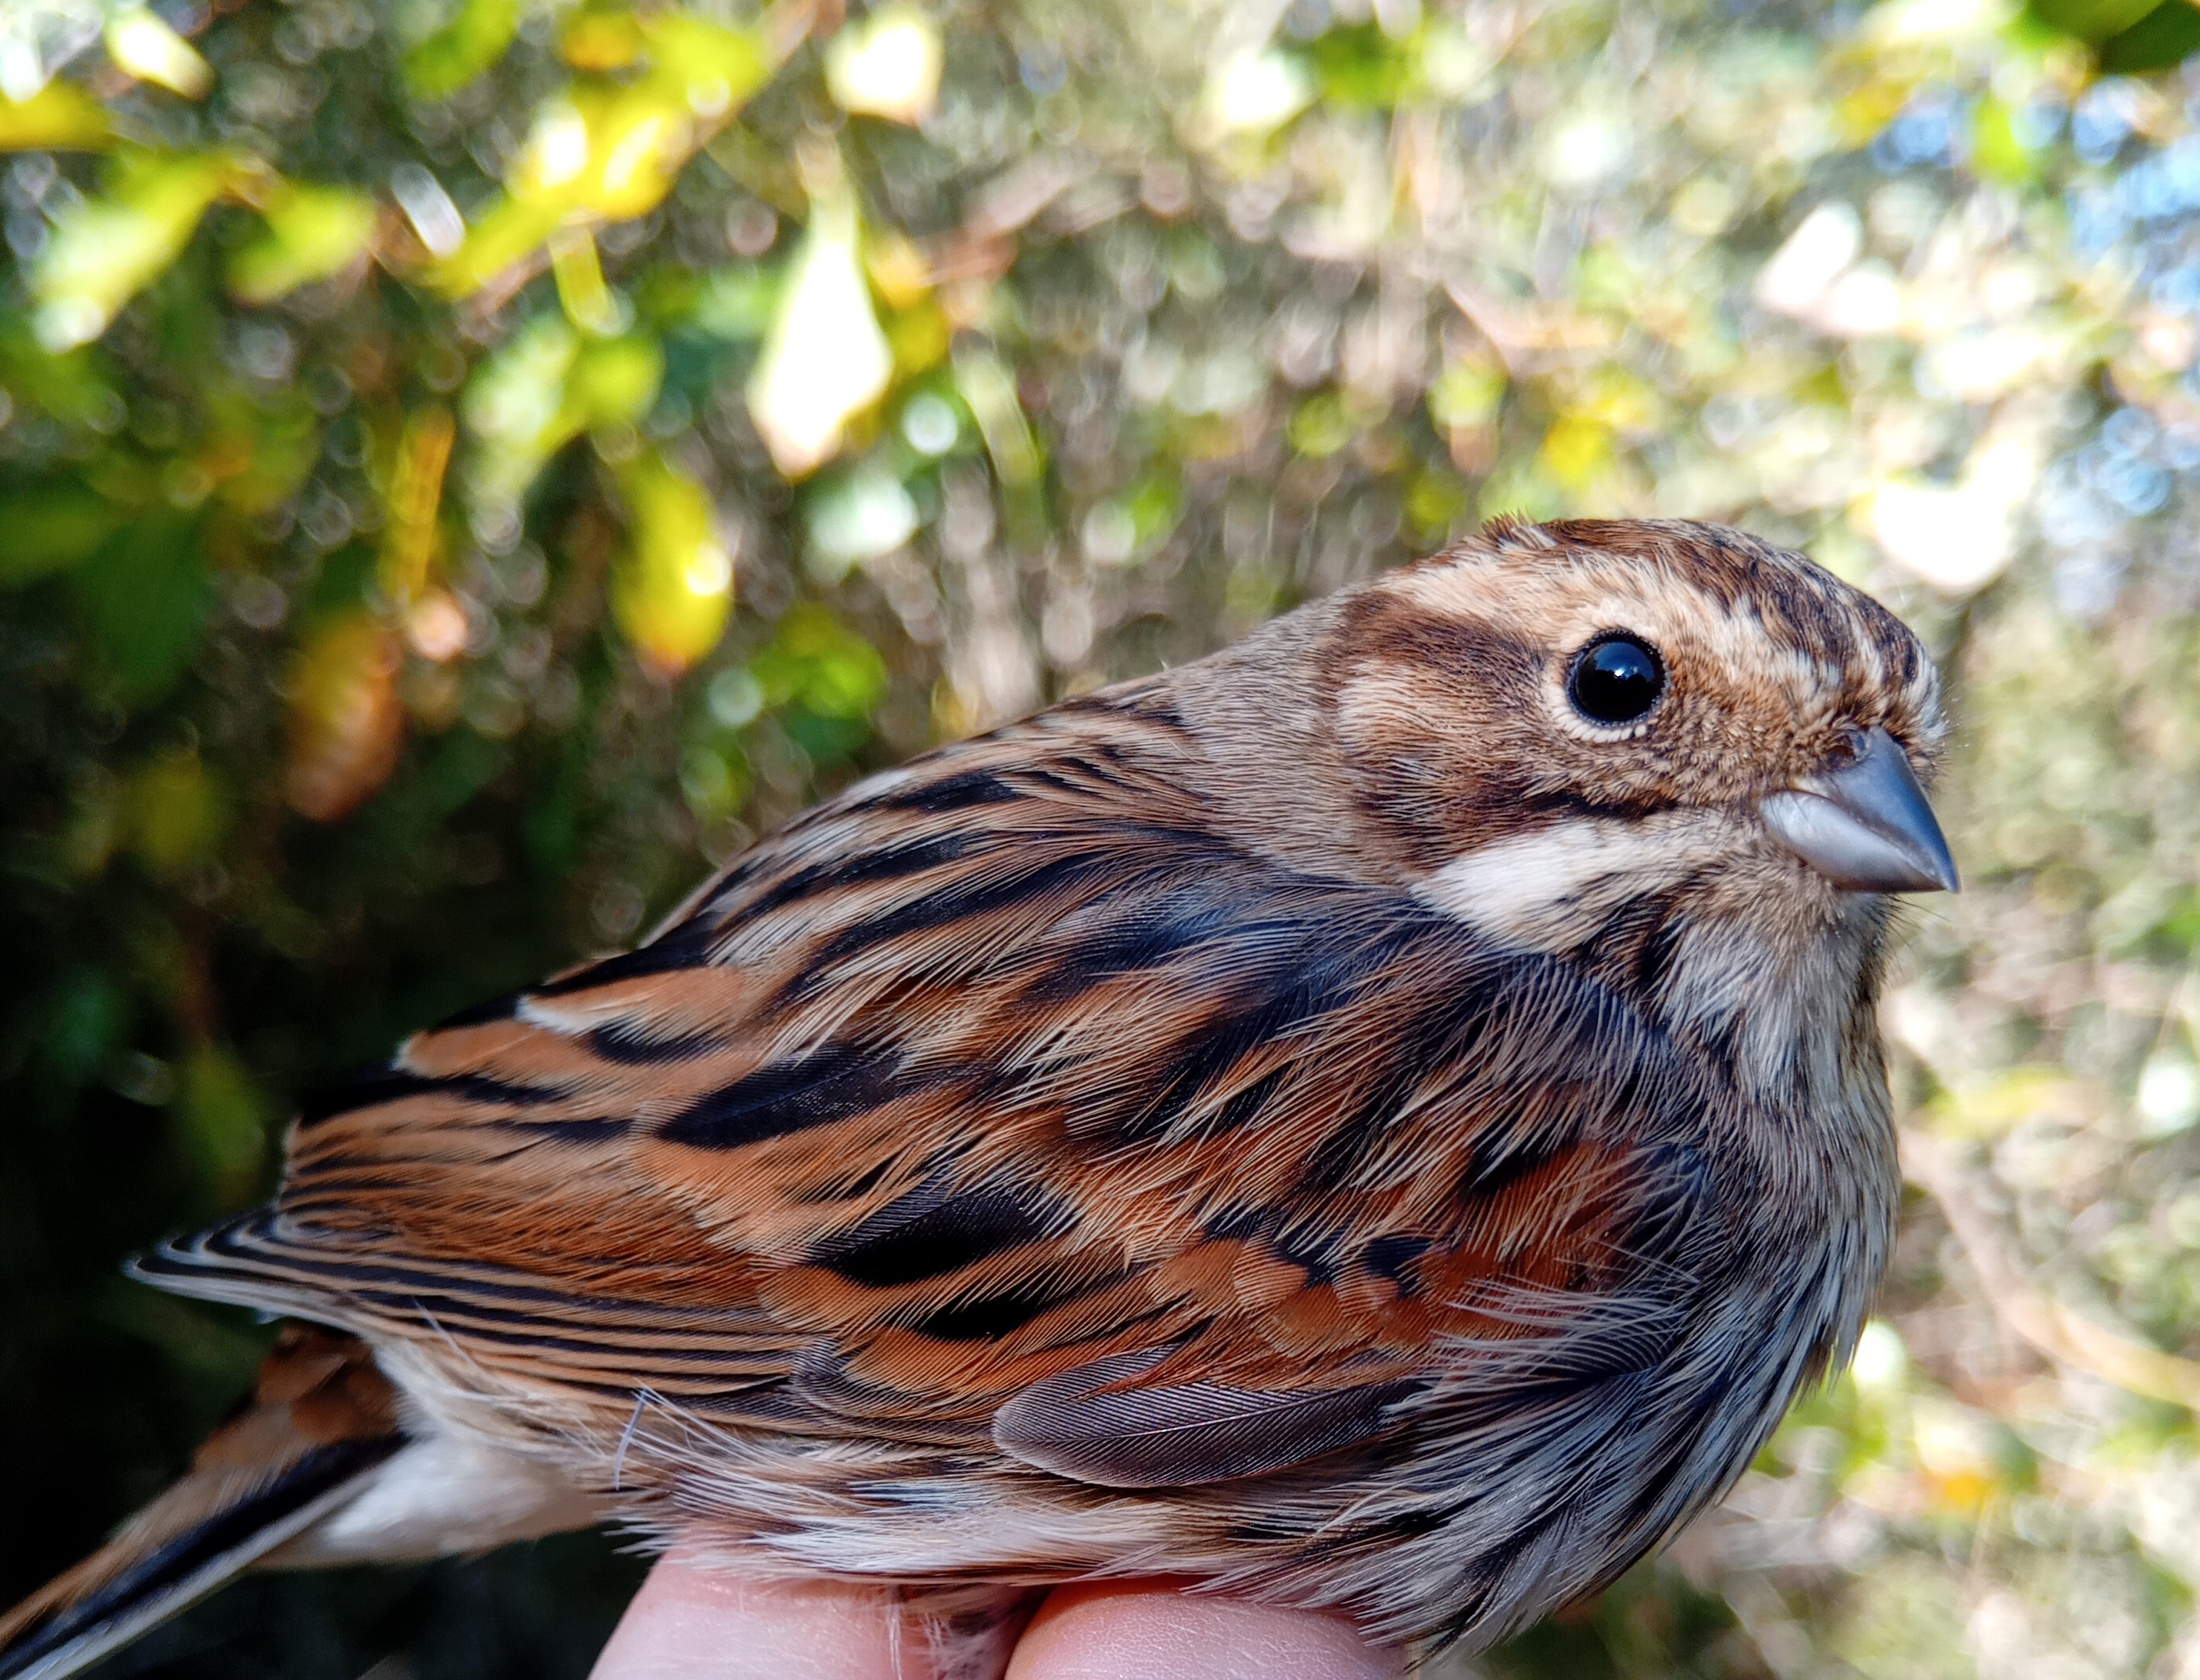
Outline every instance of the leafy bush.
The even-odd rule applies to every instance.
[[[2184,4],[1756,8],[1294,0],[1288,9],[1151,3],[739,7],[361,0],[15,0],[0,20],[0,188],[11,260],[0,276],[0,948],[9,954],[0,1050],[0,1596],[59,1567],[165,1478],[249,1371],[260,1330],[120,1283],[121,1254],[265,1191],[282,1116],[300,1095],[448,1010],[629,938],[753,834],[865,770],[1056,696],[1181,659],[1501,511],[1723,517],[1800,547],[1897,604],[1945,657],[1960,730],[1945,806],[1970,890],[1926,910],[1890,1008],[1914,1197],[1897,1277],[1857,1373],[1805,1406],[1723,1512],[1606,1598],[1487,1659],[1492,1675],[2183,1673],[2200,1661],[2191,1512],[2200,1501],[2200,1193],[2194,952],[2200,936],[2200,149]],[[472,1565],[255,1583],[191,1616],[124,1665],[208,1672],[582,1671],[635,1566],[578,1540]]]

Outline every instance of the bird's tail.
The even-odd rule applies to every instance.
[[[183,1478],[126,1522],[102,1548],[0,1617],[0,1680],[62,1680],[189,1606],[360,1493],[373,1472],[406,1443],[398,1425],[397,1394],[360,1340],[336,1331],[291,1322],[262,1364],[252,1394],[202,1445]]]

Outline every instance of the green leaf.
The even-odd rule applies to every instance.
[[[193,1052],[184,1066],[179,1108],[191,1154],[206,1176],[214,1180],[225,1203],[240,1200],[249,1192],[265,1151],[268,1103],[247,1070],[233,1052],[210,1044]]]
[[[779,303],[784,277],[781,268],[755,263],[744,263],[713,270],[695,296],[688,316],[695,328],[731,342],[759,342],[769,331]]]
[[[715,512],[703,487],[665,459],[652,451],[641,455],[621,474],[621,487],[629,510],[629,542],[611,585],[611,604],[619,628],[648,666],[661,676],[676,675],[711,651],[723,634],[732,602],[732,561],[717,530]]]
[[[581,351],[568,382],[568,394],[590,427],[635,423],[645,413],[655,400],[664,378],[663,348],[652,336],[637,331],[616,339],[588,342]]]
[[[32,291],[38,301],[36,324],[38,338],[49,349],[64,349],[97,339],[126,301],[165,272],[182,254],[206,212],[239,177],[238,162],[225,153],[143,154],[127,161],[107,196],[85,200],[64,215],[32,268]]]
[[[583,339],[559,314],[546,313],[528,324],[476,372],[461,404],[465,422],[482,444],[467,469],[475,493],[492,501],[512,502],[524,494],[547,460],[583,430],[635,424],[655,401],[664,377],[664,348],[652,334],[636,331],[615,339]]]
[[[2140,20],[2099,44],[2097,50],[2099,67],[2105,74],[2131,74],[2166,69],[2178,65],[2200,48],[2200,9],[2187,0],[2166,0]]]
[[[56,78],[30,97],[20,102],[0,97],[0,151],[28,150],[103,150],[114,143],[114,131],[105,111],[91,96],[73,83]]]
[[[126,516],[113,504],[77,482],[60,481],[5,492],[7,541],[0,546],[0,587],[20,586],[80,564],[116,530]]]
[[[2005,102],[1990,94],[1981,99],[1973,114],[1970,154],[1971,167],[1984,179],[2019,185],[2034,179],[2038,173],[2038,155],[2022,142],[2011,110]],[[2181,6],[2184,0],[2174,0]]]
[[[132,1014],[129,994],[105,970],[90,967],[75,969],[61,982],[47,1011],[39,1036],[40,1051],[50,1068],[67,1085],[73,1088],[91,1079],[124,1043]]]
[[[448,24],[418,43],[402,57],[401,72],[410,91],[419,99],[433,101],[448,97],[495,65],[506,51],[517,32],[519,18],[518,0],[465,0]]]
[[[668,9],[650,14],[643,25],[652,61],[652,79],[668,85],[682,102],[699,110],[714,106],[722,111],[738,108],[769,80],[775,61],[758,30],[724,26],[682,10]]]
[[[799,746],[813,764],[823,764],[851,756],[869,736],[869,726],[862,720],[822,714],[796,704],[782,713],[779,721],[787,735]]]
[[[472,225],[460,248],[433,270],[433,284],[448,296],[464,296],[483,286],[533,253],[565,220],[565,206],[559,201],[510,198],[499,201]]]
[[[1413,83],[1414,66],[1410,44],[1392,38],[1374,22],[1331,29],[1306,48],[1306,56],[1325,102],[1350,108],[1387,108],[1398,103]]]
[[[179,682],[198,646],[212,596],[189,516],[166,507],[138,518],[77,567],[71,578],[85,637],[126,704],[143,705],[162,698]]]
[[[754,659],[751,669],[767,695],[775,705],[796,704],[820,717],[853,722],[866,719],[885,691],[888,672],[877,650],[820,604],[805,604],[791,610],[781,621],[774,642]]]
[[[296,288],[340,272],[367,250],[372,240],[377,213],[374,201],[366,195],[336,188],[288,185],[260,209],[265,225],[262,235],[239,250],[231,260],[228,275],[231,291],[246,302],[266,303]]]
[[[2091,43],[2103,42],[2126,31],[2156,9],[2157,0],[2029,0],[2028,13],[2055,31]]]
[[[208,772],[195,752],[175,751],[161,754],[142,767],[131,780],[127,799],[133,850],[147,871],[157,878],[172,878],[215,858],[230,822],[230,805],[219,777]]]
[[[21,317],[0,316],[0,378],[9,393],[56,419],[73,425],[96,425],[102,429],[120,424],[126,413],[121,397],[99,374],[87,349],[75,348],[56,354],[40,344]]]

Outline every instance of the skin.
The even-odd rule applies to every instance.
[[[892,1602],[876,1590],[832,1583],[759,1583],[709,1568],[677,1552],[659,1562],[640,1590],[593,1671],[592,1680],[926,1680],[933,1671],[908,1643],[898,1654]],[[1176,1592],[1165,1583],[1125,1583],[1061,1589],[1046,1597],[1011,1654],[1003,1680],[1262,1680],[1285,1674],[1301,1680],[1394,1680],[1406,1671],[1400,1656],[1370,1646],[1341,1618]]]

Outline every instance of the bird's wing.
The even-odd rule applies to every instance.
[[[188,1473],[124,1525],[102,1548],[0,1618],[0,1675],[9,1680],[57,1680],[84,1669],[225,1583],[359,1494],[377,1470],[403,1447],[395,1391],[357,1339],[314,1327],[291,1325],[264,1361],[253,1395],[200,1449]]]
[[[1058,1473],[1126,1486],[1261,1472],[1371,1438],[1432,1393],[1453,1406],[1646,1358],[1693,1283],[1689,1254],[1716,1191],[1698,1141],[1713,1101],[1700,1074],[1618,997],[1556,959],[1490,948],[1400,893],[1286,870],[1219,839],[1186,770],[1192,751],[1164,703],[1134,694],[1056,711],[851,791],[752,852],[654,941],[412,1039],[383,1074],[297,1123],[281,1199],[264,1214],[165,1252],[149,1267],[181,1287],[457,1349],[479,1366],[624,1402],[645,1390],[696,1411],[792,1431],[998,1449]]]

